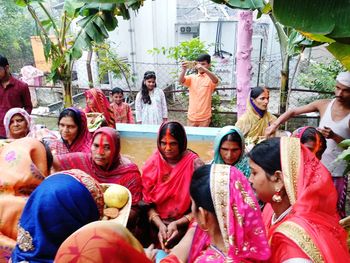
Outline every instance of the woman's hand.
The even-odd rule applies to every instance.
[[[159,226],[158,229],[159,227],[158,237],[161,247],[164,251],[165,248],[165,244],[167,241],[167,229],[166,225],[162,222]]]
[[[176,221],[174,221],[170,223],[167,227],[167,241],[166,243],[173,239],[179,232],[178,233],[177,225]]]

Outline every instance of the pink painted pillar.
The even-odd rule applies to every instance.
[[[237,29],[237,52],[236,56],[237,60],[236,69],[236,75],[237,97],[237,110],[238,118],[245,112],[247,99],[249,95],[250,89],[251,72],[252,68],[251,60],[252,42],[252,37],[253,31],[252,27],[253,19],[253,11],[239,11],[239,17]]]

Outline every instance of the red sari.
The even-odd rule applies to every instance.
[[[143,191],[143,198],[146,203],[152,203],[156,205],[156,210],[161,219],[167,219],[176,220],[183,216],[190,207],[191,200],[190,202],[189,188],[194,168],[194,160],[198,158],[198,155],[192,152],[187,150],[179,162],[173,167],[169,165],[158,150],[146,161],[144,168],[143,169],[142,181]]]
[[[87,118],[84,112],[76,108],[72,107],[68,108],[67,109],[71,111],[76,115],[77,115],[77,119],[81,122],[79,126],[81,127],[76,137],[72,143],[73,144],[69,145],[61,139],[62,140],[56,140],[50,143],[50,148],[53,154],[58,155],[75,152],[82,152],[86,153],[90,152],[91,142],[91,135],[89,131],[88,132],[87,122]]]
[[[268,237],[270,241],[272,252],[272,256],[270,262],[276,263],[293,258],[305,258],[315,262],[350,262],[350,256],[346,244],[346,232],[339,224],[339,217],[336,210],[337,194],[332,181],[330,173],[316,157],[305,146],[301,145],[298,139],[293,138],[281,137],[281,160],[284,184],[292,207],[291,212],[280,222],[271,226],[271,219],[273,212],[270,205],[265,208],[264,213],[264,220],[268,230]]]
[[[137,166],[128,159],[120,155],[120,139],[116,130],[108,127],[99,128],[94,134],[93,139],[97,134],[102,133],[108,137],[110,142],[112,142],[111,149],[112,153],[110,158],[113,158],[109,161],[109,165],[105,171],[95,163],[92,158],[91,153],[73,153],[57,156],[61,169],[65,170],[74,169],[79,169],[89,174],[100,183],[111,183],[123,185],[129,189],[132,195],[132,204],[135,205],[141,200],[142,194],[141,176]]]
[[[90,106],[86,105],[85,112],[87,113],[91,112],[95,112],[102,113],[104,116],[109,127],[114,128],[115,128],[115,120],[114,113],[107,98],[101,90],[96,88],[93,88],[86,91],[85,90],[85,95],[86,99],[90,101]]]

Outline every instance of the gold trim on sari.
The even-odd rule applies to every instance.
[[[301,155],[300,146],[300,142],[298,138],[281,137],[281,162],[283,174],[283,179],[285,188],[290,201],[291,205],[295,204],[297,197],[297,177],[299,173],[300,165],[300,153]]]
[[[302,250],[312,261],[313,262],[317,263],[321,263],[325,262],[322,255],[310,236],[309,235],[303,228],[296,223],[291,221],[287,221],[282,223],[276,228],[275,233],[279,232],[287,237],[297,244]]]
[[[228,214],[229,216],[230,202],[229,196],[230,188],[229,190],[230,180],[230,166],[220,164],[216,164],[211,166],[210,187],[211,195],[215,209],[216,214],[221,232],[225,245],[228,250],[229,246],[229,243],[234,241],[233,240],[229,241],[228,228],[229,221]]]

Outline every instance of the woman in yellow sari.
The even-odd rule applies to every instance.
[[[276,118],[276,117],[267,111],[269,100],[269,91],[266,87],[262,88],[260,87],[256,87],[251,90],[250,96],[248,99],[246,112],[239,118],[235,125],[237,127],[241,130],[245,138],[253,143],[258,142],[260,136],[264,136],[265,130]]]
[[[17,232],[17,224],[21,215],[27,199],[34,190],[45,178],[49,173],[50,167],[52,163],[52,156],[50,151],[38,140],[31,138],[22,138],[8,144],[2,148],[0,155],[0,167],[1,171],[0,176],[0,262],[7,262],[16,244]]]

